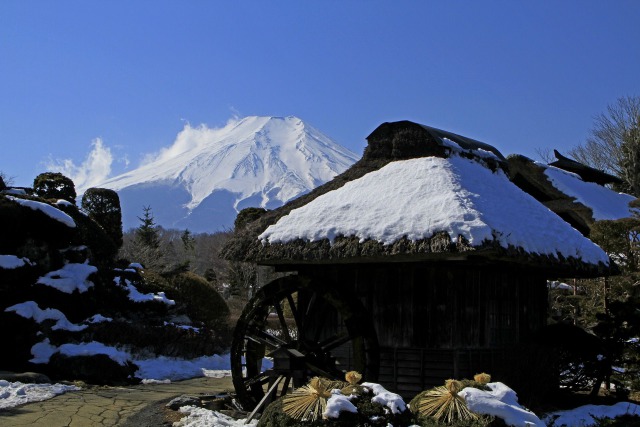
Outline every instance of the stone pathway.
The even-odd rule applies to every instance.
[[[153,384],[118,387],[88,386],[79,391],[69,392],[42,402],[36,402],[5,410],[0,410],[0,426],[5,427],[33,426],[60,427],[126,426],[127,420],[145,411],[158,412],[162,406],[158,404],[183,394],[215,394],[233,390],[231,377],[219,378],[208,378],[204,377],[165,384]],[[144,425],[144,421],[137,421],[137,425]]]

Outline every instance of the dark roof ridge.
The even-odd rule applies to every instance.
[[[620,178],[584,164],[564,156],[554,149],[553,151],[557,160],[553,162],[549,163],[549,165],[567,171],[577,174],[583,179],[583,181],[596,183],[600,185],[604,185],[609,183],[622,184],[623,182]]]
[[[390,158],[397,160],[429,156],[448,157],[452,150],[461,154],[484,160],[492,160],[502,163],[507,161],[499,150],[489,144],[470,138],[440,129],[406,120],[394,122],[386,122],[377,127],[367,138],[368,143],[362,159],[379,158]],[[453,143],[446,143],[445,138]]]

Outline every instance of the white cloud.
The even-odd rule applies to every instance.
[[[80,165],[76,165],[71,159],[52,159],[45,165],[46,169],[50,171],[59,172],[72,179],[76,187],[77,193],[80,194],[89,188],[97,186],[108,178],[111,172],[111,166],[114,160],[110,148],[105,145],[101,138],[95,138],[91,144],[92,148],[88,155]]]
[[[238,120],[242,117],[240,111],[233,106],[231,106],[229,107],[231,114],[232,112],[232,119],[237,121]]]
[[[154,162],[161,162],[173,159],[188,151],[192,151],[210,144],[212,140],[218,139],[216,135],[232,127],[241,119],[234,117],[227,121],[224,127],[216,128],[211,128],[204,124],[194,127],[188,122],[185,123],[184,127],[177,135],[175,140],[171,146],[163,148],[158,152],[146,154],[140,165],[145,165]]]

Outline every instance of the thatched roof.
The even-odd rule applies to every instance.
[[[559,168],[555,165],[559,162],[554,162],[547,165],[542,164],[520,155],[511,155],[508,159],[510,179],[521,188],[588,237],[592,223],[598,220],[614,220],[631,216],[628,205],[635,197],[622,193],[618,193],[603,186],[597,182],[611,182],[603,173],[566,158],[562,162],[565,167]],[[573,174],[570,170],[582,170],[582,174]]]
[[[592,182],[601,185],[612,183],[620,184],[623,182],[620,178],[583,164],[564,156],[556,150],[553,150],[557,160],[548,164],[550,165],[579,175],[582,180],[586,182]]]
[[[509,262],[577,276],[602,275],[609,270],[609,259],[600,249],[511,183],[506,176],[507,163],[499,151],[487,144],[433,128],[405,121],[381,124],[367,139],[369,143],[361,160],[330,182],[276,210],[268,212],[241,231],[222,251],[227,259],[254,261],[269,265],[289,265],[377,262],[417,262],[441,260],[464,260],[478,262]],[[389,180],[394,180],[395,190],[382,189]],[[520,218],[528,212],[534,212],[530,218]],[[562,241],[548,243],[555,236]]]

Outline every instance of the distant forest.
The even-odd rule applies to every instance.
[[[217,233],[192,233],[188,230],[166,229],[156,224],[153,215],[152,207],[144,207],[139,226],[123,233],[123,244],[118,255],[120,259],[140,263],[148,270],[161,274],[179,271],[190,271],[203,277],[212,284],[228,302],[232,313],[241,308],[251,295],[256,279],[256,268],[254,264],[227,261],[219,257],[220,250],[233,233],[231,230]]]

